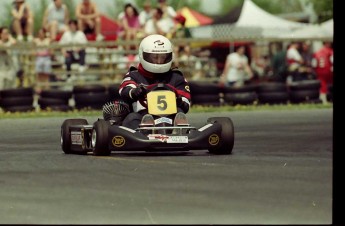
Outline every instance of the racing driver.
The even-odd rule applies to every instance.
[[[123,100],[132,106],[132,112],[127,115],[123,120],[122,125],[129,128],[134,129],[138,128],[139,124],[143,121],[145,115],[145,121],[154,121],[152,116],[148,114],[146,104],[146,90],[143,86],[156,84],[159,83],[164,83],[173,89],[177,95],[177,112],[175,119],[176,121],[179,114],[179,120],[183,120],[187,121],[185,114],[189,111],[191,98],[190,94],[189,85],[182,72],[176,69],[171,68],[173,60],[173,45],[165,36],[154,34],[146,37],[142,40],[139,46],[139,63],[138,68],[131,67],[124,77],[119,88],[119,93]]]

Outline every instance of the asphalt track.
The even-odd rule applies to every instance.
[[[19,119],[0,119],[0,224],[332,224],[332,198],[333,148],[332,143],[333,121],[333,109],[328,109],[310,110],[209,113],[189,114],[189,121],[196,126],[202,126],[210,116],[230,116],[235,126],[235,143],[232,155],[221,156],[211,155],[205,150],[182,153],[113,153],[108,157],[97,157],[90,155],[65,155],[60,148],[60,126],[65,118]],[[89,124],[98,119],[88,117]]]

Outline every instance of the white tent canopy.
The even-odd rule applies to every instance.
[[[191,29],[193,37],[198,38],[230,38],[239,39],[244,38],[244,39],[277,38],[281,38],[281,34],[287,34],[297,29],[299,29],[310,26],[308,24],[304,23],[290,21],[271,14],[265,11],[252,2],[252,0],[245,0],[243,4],[239,18],[236,23],[230,24],[226,24],[205,26]]]
[[[245,0],[244,4],[243,5],[241,13],[239,18],[235,25],[235,26],[240,27],[259,27],[265,29],[292,29],[301,28],[306,26],[306,24],[304,23],[295,22],[283,19],[279,17],[273,15],[265,11],[252,2],[252,0]]]
[[[333,39],[333,19],[331,19],[321,24],[317,24],[309,25],[309,26],[298,29],[289,33],[284,33],[279,36],[282,37],[288,37],[291,39],[326,39],[330,40]]]

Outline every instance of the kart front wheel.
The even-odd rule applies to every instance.
[[[91,141],[92,148],[93,152],[93,155],[98,156],[109,156],[111,151],[109,150],[108,143],[108,132],[109,122],[108,122],[104,120],[100,119],[94,123],[93,126]]]
[[[234,144],[234,128],[233,123],[231,119],[227,117],[212,117],[207,120],[208,123],[217,123],[221,124],[222,128],[221,136],[219,141],[219,145],[216,146],[208,149],[210,153],[215,154],[225,155],[226,154],[231,154]]]
[[[86,119],[66,119],[63,123],[61,127],[61,138],[60,136],[61,145],[62,149],[65,154],[74,154],[75,152],[71,150],[71,141],[70,130],[70,126],[77,125],[88,125],[88,123]],[[80,153],[79,151],[78,153]]]

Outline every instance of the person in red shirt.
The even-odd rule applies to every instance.
[[[312,65],[314,69],[318,79],[319,79],[321,83],[320,90],[320,99],[325,105],[327,102],[327,98],[328,86],[329,84],[333,84],[333,50],[332,46],[330,42],[324,42],[324,44],[322,48],[317,51],[313,54]]]

